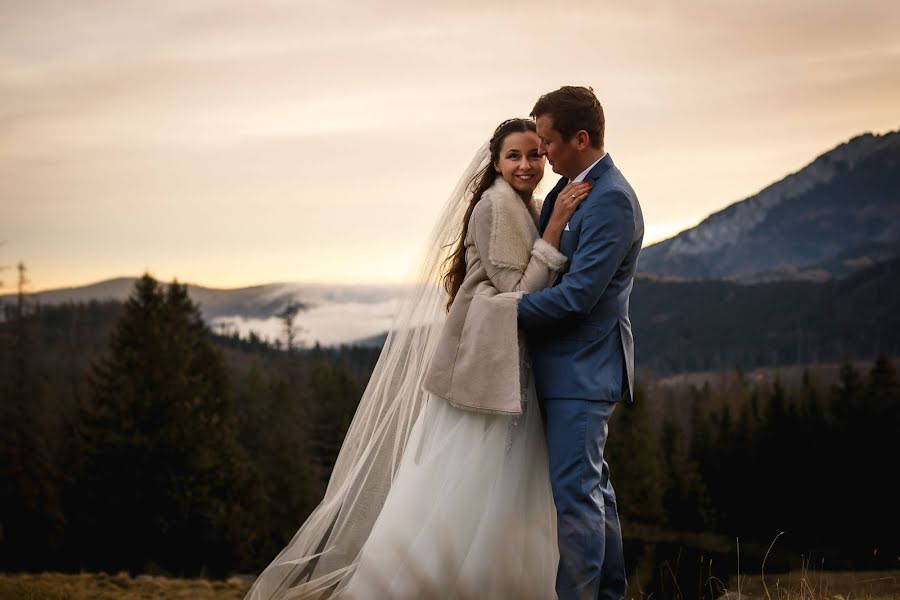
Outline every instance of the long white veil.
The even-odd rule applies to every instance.
[[[442,267],[458,239],[468,203],[468,186],[474,175],[487,165],[490,155],[486,142],[477,152],[457,183],[441,213],[422,252],[423,257],[412,287],[403,300],[339,453],[323,499],[287,545],[257,579],[244,600],[274,600],[328,598],[339,583],[353,572],[362,546],[369,536],[390,489],[413,425],[428,395],[420,386],[445,320],[447,295],[441,284]]]

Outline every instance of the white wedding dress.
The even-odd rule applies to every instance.
[[[441,283],[448,249],[455,244],[467,205],[468,183],[490,160],[487,143],[481,147],[460,178],[435,225],[409,292],[403,300],[336,460],[325,495],[288,544],[257,578],[244,600],[347,600],[508,598],[545,600],[554,597],[557,564],[556,517],[549,480],[547,451],[541,416],[527,359],[523,359],[523,413],[513,416],[461,410],[422,389],[423,379],[446,318],[446,294]]]
[[[554,584],[558,558],[554,505],[548,476],[547,453],[540,410],[531,390],[522,416],[493,415],[457,409],[439,397],[430,397],[414,425],[395,480],[381,513],[361,551],[355,572],[338,587],[338,598],[366,599],[371,598],[555,598]]]

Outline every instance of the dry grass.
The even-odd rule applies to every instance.
[[[853,599],[878,600],[900,600],[900,570],[878,571],[827,571],[820,569],[807,557],[803,557],[801,570],[782,574],[766,574],[765,569],[765,561],[783,531],[771,543],[763,561],[763,567],[759,575],[741,575],[738,561],[738,575],[732,578],[724,588],[730,592],[726,596],[730,599],[739,600],[748,599],[781,600],[849,600]]]
[[[44,573],[40,574],[0,574],[0,600],[242,600],[252,582],[236,578],[226,580],[184,579],[150,576],[132,577],[125,573],[114,575],[89,573],[75,574]],[[900,570],[871,572],[836,572],[804,570],[786,574],[744,575],[727,581],[728,594],[724,598],[755,600],[900,600]],[[437,593],[434,589],[426,593]],[[522,597],[530,597],[526,592]]]
[[[738,588],[741,598],[771,600],[900,600],[900,571],[845,572],[817,571],[805,568],[801,571],[783,574],[747,575],[732,578],[728,583],[728,588],[731,592],[731,598],[738,598]]]
[[[242,600],[251,583],[237,578],[214,581],[203,579],[182,579],[152,576],[139,576],[134,578],[126,573],[111,575],[103,573],[64,574],[58,573],[43,573],[39,574],[0,574],[0,600]]]

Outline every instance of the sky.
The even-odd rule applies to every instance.
[[[563,0],[551,2],[295,0],[291,1],[165,0],[0,0],[0,266],[25,262],[32,292],[149,272],[158,278],[226,288],[273,282],[392,283],[407,277],[440,209],[472,155],[502,119],[528,115],[538,96],[566,84],[592,86],[607,113],[606,148],[638,193],[646,223],[645,246],[673,235],[807,164],[818,155],[862,132],[882,133],[900,128],[900,8],[897,0],[736,2],[729,0],[612,3]],[[16,272],[0,270],[1,292],[12,291]]]

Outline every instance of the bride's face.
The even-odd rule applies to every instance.
[[[495,168],[510,185],[525,198],[529,198],[541,180],[543,175],[545,160],[538,152],[540,141],[536,133],[528,131],[512,133],[506,136],[501,147],[498,160],[495,164]]]

